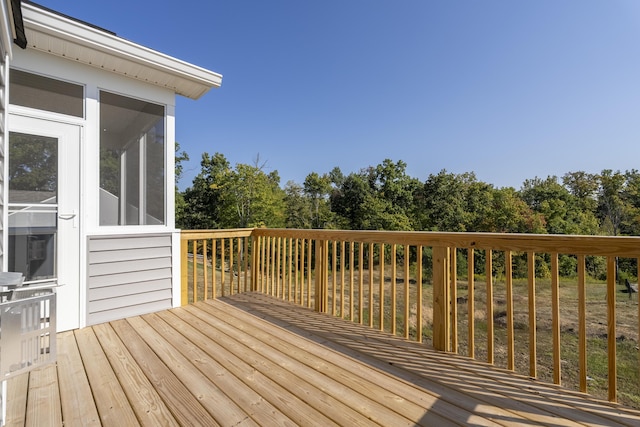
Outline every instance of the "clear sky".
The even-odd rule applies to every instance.
[[[176,139],[190,156],[180,188],[186,188],[200,169],[200,154],[220,152],[232,163],[252,164],[258,154],[267,164],[267,171],[278,170],[282,187],[289,179],[301,184],[310,172],[325,173],[337,166],[346,174],[381,163],[386,158],[407,163],[407,174],[422,181],[444,169],[453,173],[475,172],[478,179],[499,187],[510,186],[519,189],[524,180],[580,170],[598,174],[603,169],[621,170],[640,169],[640,0],[225,0],[170,0],[38,0],[39,4],[116,32],[119,36],[222,74],[222,87],[211,91],[196,101],[177,97]]]

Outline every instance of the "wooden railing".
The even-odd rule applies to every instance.
[[[581,392],[590,392],[588,357],[598,351],[588,344],[590,337],[597,337],[606,344],[605,387],[610,401],[617,401],[617,349],[622,340],[635,340],[636,350],[640,336],[640,307],[616,280],[617,260],[631,257],[636,278],[640,251],[640,237],[573,236],[510,234],[266,229],[253,229],[182,232],[182,303],[247,291],[257,291],[416,341],[430,341],[435,349],[468,355],[533,377],[564,384],[564,372]],[[599,258],[606,263],[606,280],[596,280],[587,275],[587,264]],[[625,376],[631,372],[637,377],[624,380],[639,383],[640,362],[636,354],[635,366],[625,367]],[[560,260],[571,263],[574,273],[568,277],[560,277]],[[575,364],[564,363],[576,353]]]
[[[235,229],[233,230],[197,230],[181,232],[181,300],[183,305],[191,302],[224,296],[251,290],[251,275],[249,268],[255,264],[249,260],[251,256],[251,239],[252,229]]]

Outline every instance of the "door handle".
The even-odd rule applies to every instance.
[[[73,228],[77,228],[77,222],[76,220],[77,214],[74,210],[72,213],[59,214],[58,217],[59,219],[67,221],[69,220],[73,220]]]

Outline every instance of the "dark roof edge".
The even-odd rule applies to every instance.
[[[25,49],[27,45],[27,41],[25,32],[23,19],[22,15],[21,0],[11,0],[11,8],[14,28],[13,29],[15,37],[13,41],[16,45],[23,49]]]
[[[48,8],[37,3],[29,0],[22,0],[23,3],[31,5],[46,11],[65,18],[82,24],[112,35],[117,36],[115,32],[108,30],[104,28],[88,22],[76,18],[62,13],[58,11]]]

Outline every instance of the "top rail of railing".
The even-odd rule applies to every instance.
[[[251,231],[251,236],[298,238],[376,243],[469,248],[500,250],[544,252],[550,253],[555,252],[576,255],[613,256],[634,258],[640,256],[640,237],[632,236],[602,236],[496,233],[468,232],[439,232],[423,231],[405,232],[401,231],[327,230],[256,228]]]
[[[221,229],[199,230],[181,230],[180,237],[181,235],[181,240],[198,240],[211,238],[213,235],[217,238],[225,238],[250,237],[255,229],[251,228],[241,228],[239,229]]]

